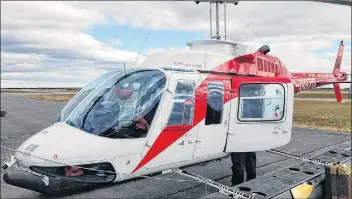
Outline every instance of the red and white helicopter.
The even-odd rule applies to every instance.
[[[334,85],[337,102],[342,100],[339,83],[347,83],[347,74],[339,71],[344,47],[342,41],[339,47],[336,62],[332,73],[290,73],[280,59],[269,54],[270,48],[265,45],[255,51],[242,44],[220,39],[219,32],[219,2],[216,2],[217,19],[216,24],[217,29],[215,38],[188,42],[189,50],[169,50],[156,53],[147,58],[141,67],[107,73],[82,88],[62,110],[56,123],[32,136],[21,144],[10,158],[4,163],[3,168],[17,167],[4,175],[4,181],[9,184],[44,193],[52,193],[58,190],[58,184],[63,181],[97,183],[118,182],[175,168],[179,168],[195,164],[226,157],[232,152],[264,151],[285,145],[290,142],[292,125],[294,94],[300,91],[330,84]],[[39,181],[32,180],[32,176],[41,176]]]

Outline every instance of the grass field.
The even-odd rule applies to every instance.
[[[9,89],[1,89],[0,93],[1,92],[2,93],[34,93],[34,91],[26,90],[17,90],[13,89],[15,90]]]
[[[330,130],[351,132],[351,103],[340,103],[324,101],[300,101],[296,100],[294,106],[294,127],[305,127],[324,130]],[[60,101],[66,102],[70,100],[75,94],[42,94],[40,95],[34,94],[32,95],[26,95],[25,97],[33,99],[45,100]],[[305,94],[311,94],[310,92]]]
[[[299,127],[306,127],[325,130],[331,130],[351,132],[351,103],[340,103],[324,101],[295,101],[294,108],[294,126]]]
[[[335,94],[333,92],[319,93],[309,92],[311,93],[300,92],[302,93],[296,93],[295,96],[296,98],[300,97],[298,98],[322,98],[335,99]],[[345,92],[343,92],[342,95],[343,99],[347,99],[350,98],[351,100],[351,96],[349,96],[349,94]]]
[[[76,92],[76,93],[80,90],[74,89],[2,89],[1,88],[0,93],[40,93],[44,92],[47,93],[64,92]]]
[[[32,99],[47,100],[54,101],[58,101],[67,102],[76,94],[44,94],[38,95],[34,94],[32,95],[25,95],[25,97]]]

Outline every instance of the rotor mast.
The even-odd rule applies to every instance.
[[[215,38],[218,39],[220,39],[219,28],[219,2],[216,2],[216,34]]]
[[[211,0],[205,1],[207,0],[203,0],[199,1],[195,1],[198,5],[200,1],[201,2],[209,2],[210,8],[210,38],[212,39],[216,39],[221,40],[220,32],[220,28],[219,9],[220,4],[224,4],[224,37],[226,41],[226,4],[227,3],[233,3],[236,5],[237,5],[239,1],[229,0],[221,1],[215,0]],[[216,5],[215,13],[216,17],[215,21],[216,25],[216,29],[214,37],[212,34],[212,3],[215,3]]]

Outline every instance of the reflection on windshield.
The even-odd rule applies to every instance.
[[[70,113],[81,103],[83,99],[85,99],[94,89],[102,84],[114,75],[121,71],[112,71],[114,72],[110,72],[103,75],[88,84],[77,93],[67,104],[63,109],[57,120],[57,122],[63,121],[66,120]]]
[[[157,70],[131,70],[117,73],[104,77],[108,79],[101,83],[97,83],[95,88],[88,96],[83,99],[80,98],[79,105],[73,100],[66,106],[69,107],[73,103],[74,110],[70,109],[69,113],[65,113],[66,117],[65,122],[70,125],[92,134],[112,138],[136,138],[145,137],[149,129],[152,122],[160,100],[165,88],[166,77],[165,74]],[[82,90],[90,90],[85,88]],[[60,121],[64,121],[62,117]]]

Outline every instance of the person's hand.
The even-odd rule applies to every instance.
[[[140,116],[137,116],[135,119],[136,123],[137,121],[136,126],[137,129],[142,129],[148,131],[150,127],[150,126],[146,120],[145,121],[144,117]]]

